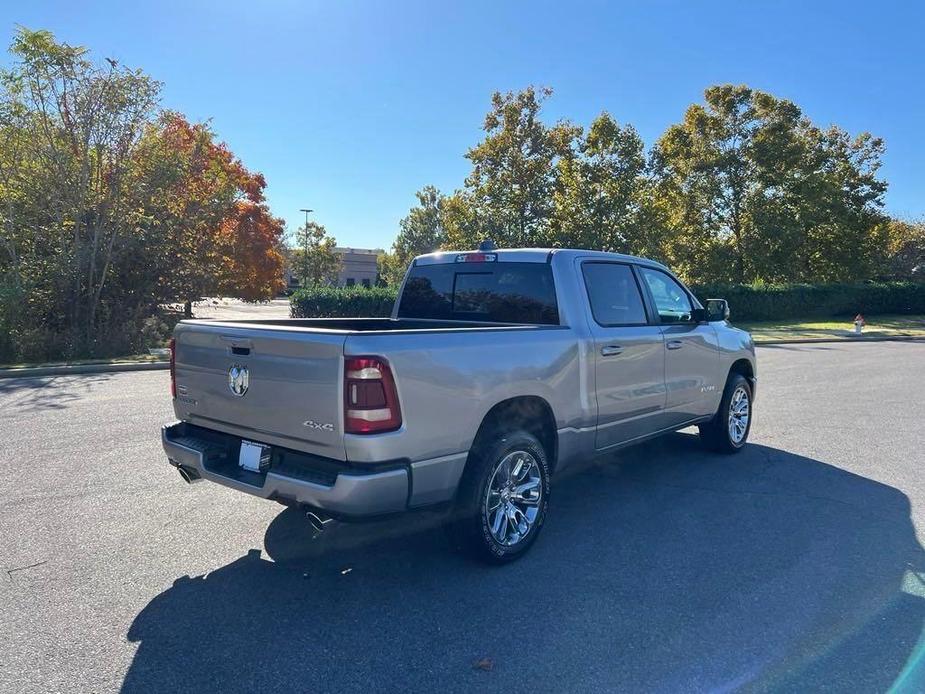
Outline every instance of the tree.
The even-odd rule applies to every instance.
[[[465,200],[478,222],[478,230],[460,225],[455,230],[454,238],[470,247],[476,245],[480,238],[459,238],[473,232],[482,237],[491,237],[498,245],[511,247],[540,245],[548,238],[553,209],[552,195],[556,179],[556,163],[560,157],[568,156],[579,130],[566,122],[547,127],[539,118],[542,102],[552,94],[552,89],[530,87],[518,93],[493,93],[492,108],[485,117],[483,129],[486,134],[484,140],[468,151],[466,157],[472,162],[473,168],[465,183],[465,197],[455,200],[456,205]]]
[[[87,49],[56,41],[50,32],[21,29],[13,40],[11,66],[0,71],[0,359],[42,360],[65,357],[123,354],[144,348],[140,327],[167,302],[191,300],[221,290],[234,291],[247,298],[265,298],[277,284],[281,227],[265,207],[263,176],[248,171],[206,124],[192,124],[179,114],[158,110],[159,82],[110,58],[98,65],[91,61]]]
[[[837,127],[817,128],[794,103],[743,85],[719,85],[706,89],[703,103],[688,107],[682,122],[668,128],[646,159],[642,140],[631,125],[620,125],[605,111],[585,131],[565,121],[547,127],[540,119],[541,107],[552,91],[545,89],[494,94],[484,122],[484,139],[466,153],[473,167],[462,188],[443,198],[430,220],[439,219],[443,248],[470,249],[489,236],[501,246],[572,246],[628,252],[662,259],[690,280],[713,282],[793,281],[816,282],[847,281],[870,277],[885,271],[884,249],[892,229],[882,211],[886,183],[878,177],[884,142],[866,132],[854,137]],[[396,260],[385,258],[383,268]]]
[[[235,214],[226,219],[218,232],[218,247],[222,258],[218,284],[219,294],[239,297],[247,301],[269,300],[283,290],[285,285],[283,278],[285,263],[282,247],[284,224],[282,219],[272,217],[266,204],[249,201],[237,202]]]
[[[293,250],[294,266],[295,271],[303,286],[336,285],[340,268],[340,259],[334,251],[336,240],[327,234],[325,227],[314,222],[310,222],[296,231],[296,244]]]
[[[400,229],[390,253],[380,257],[380,276],[389,284],[396,284],[401,281],[408,265],[414,257],[437,250],[444,243],[445,237],[443,206],[445,197],[433,186],[426,186],[415,194],[419,203],[399,222]]]
[[[121,240],[131,232],[138,213],[128,202],[130,188],[126,184],[135,147],[155,109],[160,85],[139,71],[126,69],[111,60],[101,67],[90,62],[85,48],[55,41],[51,33],[20,28],[11,47],[14,65],[2,73],[4,109],[8,128],[6,134],[15,151],[6,157],[4,245],[9,254],[3,270],[20,289],[29,281],[25,275],[37,272],[52,284],[33,306],[43,314],[38,321],[45,329],[63,334],[67,352],[75,353],[93,344],[106,289],[113,275],[113,257]]]
[[[403,280],[407,265],[400,261],[394,252],[385,252],[377,255],[377,286],[397,286]]]
[[[229,238],[227,224],[234,224],[245,208],[240,203],[259,206],[263,204],[266,183],[262,175],[249,172],[224,143],[219,142],[207,123],[192,124],[179,113],[166,112],[150,128],[139,149],[139,191],[143,198],[138,204],[149,209],[143,225],[155,248],[160,248],[160,274],[157,284],[160,301],[183,300],[186,315],[190,315],[192,301],[201,297],[221,293],[221,286],[231,286],[223,279],[226,259],[222,252],[221,238]],[[271,244],[262,246],[275,256],[264,261],[280,265],[278,275],[282,275],[282,266]]]
[[[882,210],[887,184],[877,176],[884,149],[883,141],[867,133],[853,137],[835,125],[823,130],[811,128],[813,146],[811,163],[791,194],[791,208],[798,212],[802,243],[791,258],[781,259],[799,280],[815,282],[832,282],[870,278],[878,271],[877,257],[884,242],[879,231],[887,220]]]
[[[503,239],[491,236],[480,221],[476,207],[471,195],[466,190],[459,190],[444,198],[442,206],[444,234],[443,248],[450,250],[463,250],[476,248],[481,241],[490,237],[500,245],[505,245]]]
[[[657,143],[653,155],[653,163],[660,187],[659,199],[667,208],[664,217],[674,233],[666,254],[672,262],[691,278],[699,272],[713,277],[726,265],[732,269],[721,277],[743,282],[748,279],[749,246],[754,228],[751,222],[758,206],[763,202],[762,186],[775,184],[777,170],[771,165],[760,171],[762,154],[774,157],[793,150],[779,146],[785,139],[793,139],[801,114],[791,102],[778,102],[745,86],[724,85],[707,89],[705,93],[706,105],[694,104],[687,109],[682,123],[670,127]],[[759,147],[757,143],[768,138],[777,133],[778,146]],[[793,156],[797,161],[800,155],[797,151]]]
[[[888,279],[925,281],[925,221],[911,221],[896,219],[891,219],[880,228],[882,242],[880,260],[880,274]]]
[[[606,112],[597,117],[580,141],[577,156],[560,157],[557,170],[558,180],[553,197],[555,208],[553,227],[553,245],[628,253],[638,252],[645,247],[646,228],[642,221],[647,182],[645,176],[646,159],[642,140],[632,126],[622,127]]]
[[[657,143],[651,160],[657,188],[652,193],[664,231],[663,256],[690,279],[727,280],[740,282],[789,280],[822,281],[852,279],[864,276],[866,268],[854,260],[868,255],[873,231],[882,219],[879,211],[886,185],[876,177],[883,142],[866,134],[852,139],[836,127],[823,131],[815,127],[793,103],[741,85],[719,85],[705,90],[705,104],[689,106],[682,123],[670,127]]]

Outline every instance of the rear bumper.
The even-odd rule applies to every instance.
[[[410,492],[409,474],[407,466],[372,472],[348,470],[337,471],[309,469],[293,472],[293,466],[280,467],[295,476],[284,475],[273,471],[273,466],[265,473],[248,472],[237,467],[235,448],[204,438],[200,429],[181,422],[162,428],[162,444],[170,463],[179,469],[188,481],[209,480],[248,494],[289,504],[304,504],[337,515],[359,517],[381,515],[407,510]]]

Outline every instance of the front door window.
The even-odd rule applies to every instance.
[[[658,314],[662,323],[691,322],[692,305],[688,295],[681,285],[666,273],[649,268],[640,268],[642,274],[654,300]]]

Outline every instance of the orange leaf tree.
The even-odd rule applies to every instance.
[[[265,180],[261,174],[249,172],[224,143],[218,142],[207,123],[192,124],[180,114],[167,111],[150,130],[141,150],[139,176],[149,187],[142,193],[157,200],[147,221],[153,245],[157,247],[159,301],[184,301],[188,314],[192,300],[205,296],[219,294],[235,295],[248,300],[268,299],[281,288],[284,263],[280,248],[283,231],[282,221],[271,216],[264,199]]]
[[[237,203],[233,214],[226,218],[218,231],[217,242],[221,257],[221,266],[218,276],[218,292],[222,295],[236,296],[248,301],[268,300],[284,289],[283,272],[285,262],[282,248],[283,220],[272,217],[265,203],[256,203],[251,200],[244,200]]]

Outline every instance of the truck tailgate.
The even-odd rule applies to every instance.
[[[282,446],[340,460],[345,459],[342,422],[342,380],[344,333],[208,324],[183,322],[175,329],[177,394],[175,409],[179,418],[204,427],[226,432],[259,442]]]

